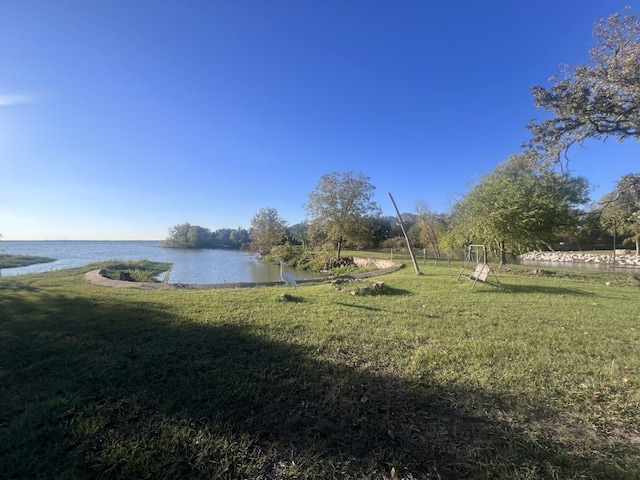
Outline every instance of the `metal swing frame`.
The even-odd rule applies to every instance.
[[[479,281],[498,287],[504,288],[495,274],[487,262],[487,250],[485,245],[468,245],[465,257],[465,261],[459,274],[458,279],[463,276],[473,281],[473,287]],[[473,262],[473,269],[470,274],[465,273],[465,269]],[[491,273],[497,284],[497,286],[487,280]]]

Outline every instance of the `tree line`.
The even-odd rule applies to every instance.
[[[170,248],[242,248],[249,244],[249,232],[245,229],[239,227],[235,229],[227,228],[223,228],[213,231],[205,227],[194,225],[187,223],[178,224],[170,228],[166,239],[161,242],[162,246]]]
[[[431,211],[426,204],[415,204],[415,212],[402,214],[403,222],[414,248],[429,248],[434,256],[451,255],[469,244],[484,244],[504,263],[510,254],[518,254],[533,249],[552,249],[559,248],[588,249],[611,244],[635,243],[636,254],[640,253],[640,173],[630,173],[621,177],[613,190],[595,203],[589,203],[590,186],[585,178],[571,176],[568,169],[570,148],[592,139],[603,141],[611,137],[619,141],[630,139],[640,140],[640,20],[625,10],[597,22],[593,32],[596,44],[590,51],[589,61],[581,66],[568,66],[551,78],[552,87],[532,86],[535,105],[548,111],[547,118],[541,121],[535,119],[527,126],[532,138],[523,144],[524,152],[509,157],[484,176],[444,214]],[[304,205],[306,216],[304,223],[289,226],[273,207],[265,207],[254,215],[249,232],[242,229],[210,232],[206,228],[184,224],[171,227],[165,246],[208,247],[229,246],[252,249],[263,254],[294,245],[332,250],[339,259],[343,248],[402,247],[404,243],[397,219],[381,216],[380,209],[373,199],[374,188],[369,178],[360,173],[348,172],[324,175]]]
[[[611,245],[611,238],[617,234],[618,244],[635,241],[638,252],[640,241],[640,174],[629,174],[622,177],[614,190],[595,203],[589,204],[589,182],[584,178],[549,170],[539,171],[525,154],[512,156],[478,181],[447,213],[435,213],[424,203],[416,203],[414,212],[401,214],[402,218],[413,248],[427,249],[433,257],[457,256],[467,244],[485,244],[501,263],[507,262],[510,255],[517,255],[533,249],[589,249]],[[396,216],[382,216],[373,198],[374,187],[369,178],[360,173],[331,173],[322,177],[304,207],[307,214],[304,222],[290,226],[273,207],[262,208],[252,217],[250,229],[221,229],[214,232],[202,227],[185,223],[171,228],[163,246],[183,248],[239,248],[250,249],[263,255],[276,254],[282,258],[292,255],[292,248],[296,246],[326,251],[340,258],[342,249],[404,248],[405,242]]]

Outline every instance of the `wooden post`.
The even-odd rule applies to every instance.
[[[391,194],[392,193],[388,193],[392,203],[397,215],[403,234],[405,238],[406,242],[417,276],[421,274],[420,270],[411,246],[410,241],[406,232],[404,226],[401,216],[394,200]]]
[[[617,227],[615,217],[613,221],[614,223],[613,243],[613,247],[612,266],[613,270],[615,273],[616,253]]]

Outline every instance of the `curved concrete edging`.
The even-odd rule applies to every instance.
[[[85,274],[85,278],[91,283],[95,285],[117,288],[134,288],[150,290],[200,289],[244,288],[250,288],[264,286],[272,286],[283,285],[283,282],[244,282],[209,284],[156,283],[123,281],[110,279],[101,275],[101,270],[93,270]],[[356,257],[362,261],[362,264],[372,265],[387,266],[376,270],[348,276],[356,279],[362,279],[391,273],[399,269],[404,265],[402,262],[386,260],[379,261],[375,259]],[[305,280],[298,280],[298,284],[313,283],[320,283],[326,281],[335,279],[336,277]]]

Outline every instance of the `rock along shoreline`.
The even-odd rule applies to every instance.
[[[565,262],[584,263],[607,264],[607,265],[640,267],[640,257],[634,254],[630,254],[625,250],[621,250],[619,254],[616,251],[615,262],[613,253],[607,254],[600,254],[573,252],[546,252],[536,251],[530,252],[520,255],[519,259],[529,262],[541,261],[544,262]]]

